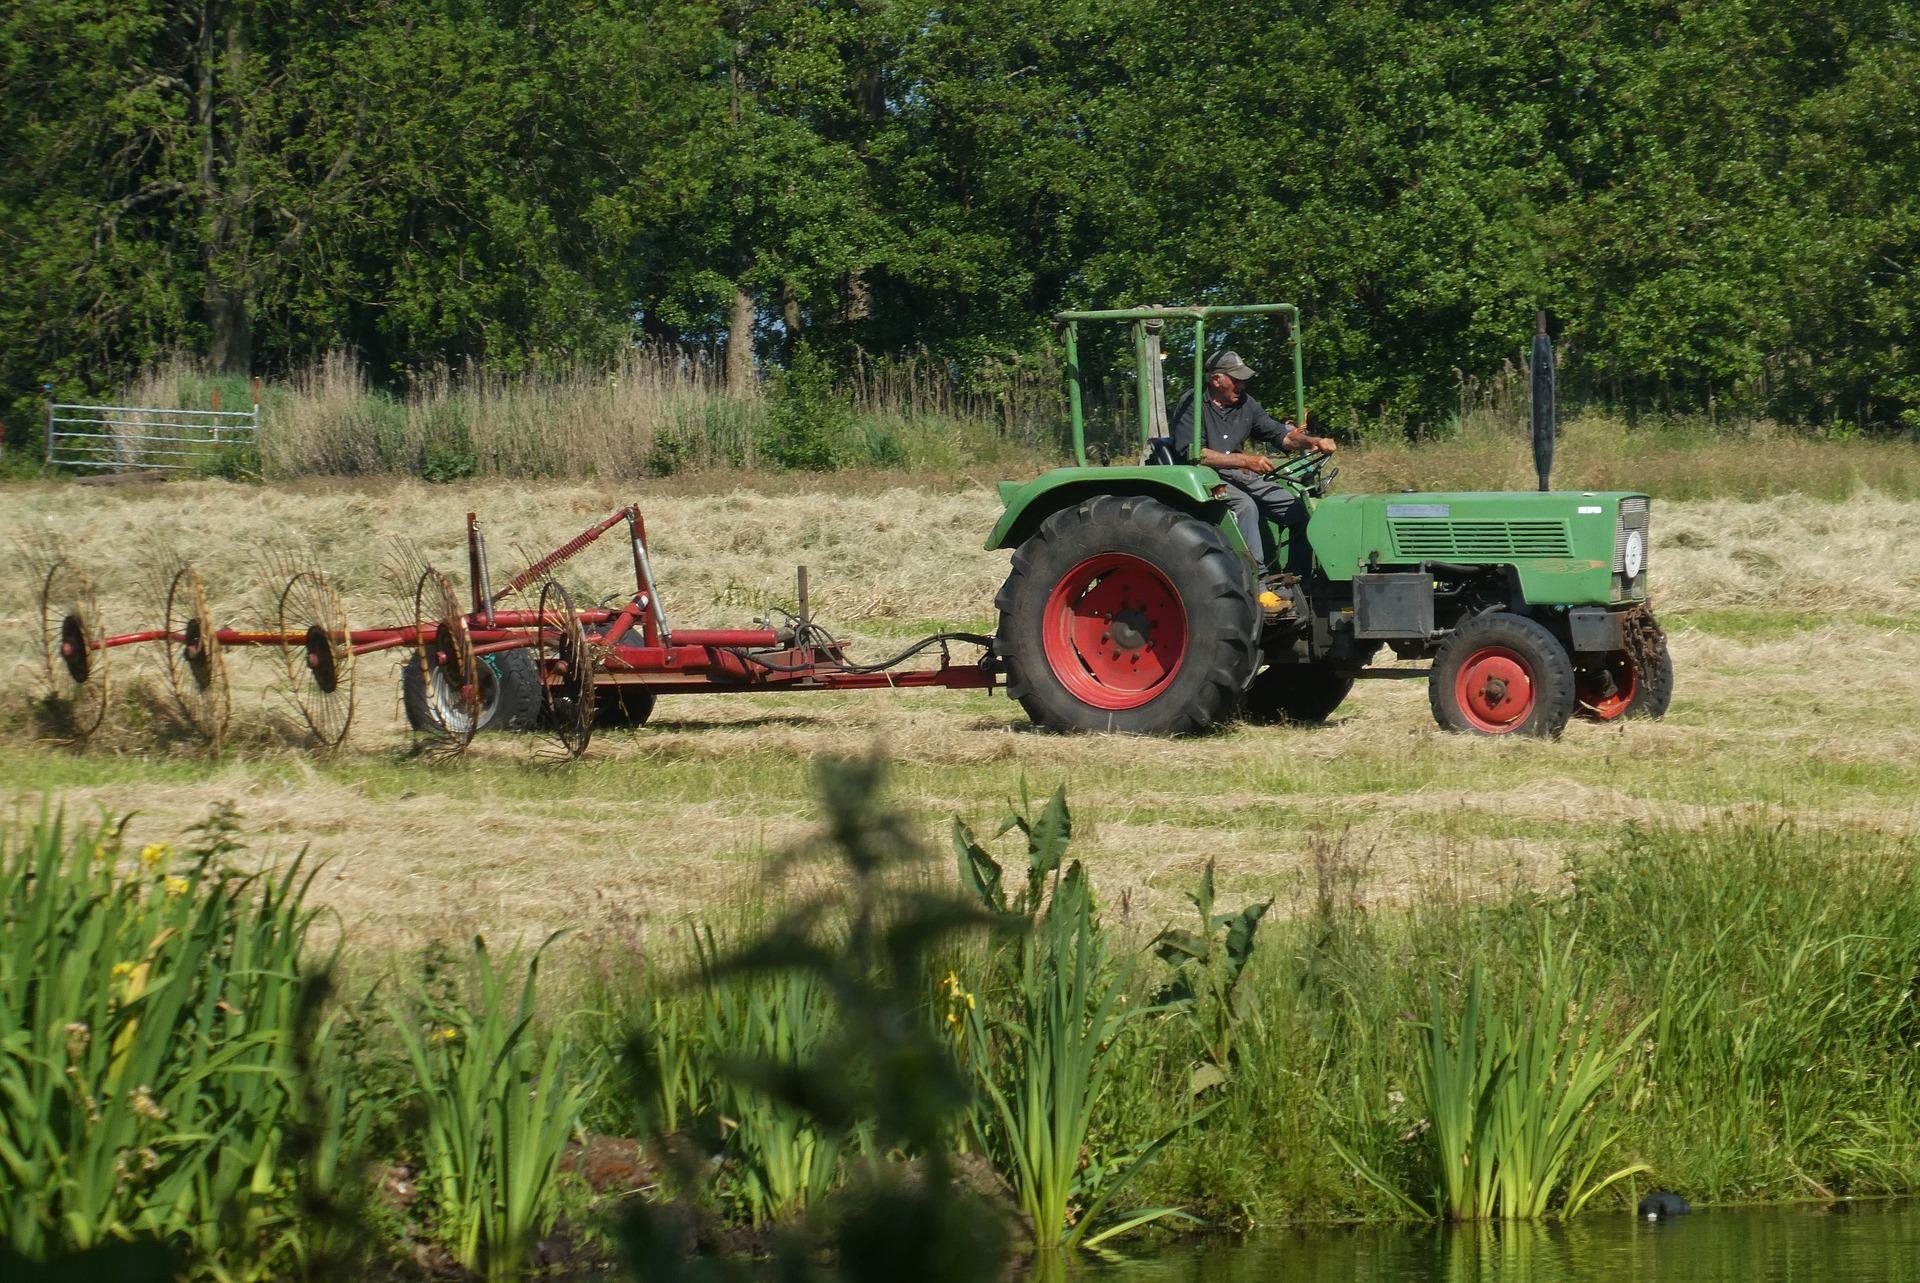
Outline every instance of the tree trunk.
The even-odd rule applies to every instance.
[[[730,320],[727,353],[727,389],[730,395],[743,397],[752,395],[755,389],[754,335],[756,314],[754,299],[743,285],[736,284]]]
[[[199,181],[205,231],[201,254],[203,301],[209,337],[208,361],[217,372],[246,374],[251,368],[247,229],[250,194],[245,188],[238,86],[243,75],[247,49],[240,17],[210,0],[201,6],[197,50],[196,125],[200,136]],[[221,62],[216,64],[216,46],[221,45]],[[218,29],[225,18],[224,39]]]

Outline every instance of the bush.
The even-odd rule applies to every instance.
[[[834,374],[828,363],[803,343],[798,346],[789,368],[774,375],[772,400],[758,444],[758,452],[765,462],[777,468],[807,471],[829,471],[841,465],[853,427],[853,405],[834,390]]]

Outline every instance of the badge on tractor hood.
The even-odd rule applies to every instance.
[[[1434,503],[1407,503],[1391,504],[1387,505],[1387,517],[1392,518],[1449,518],[1451,514],[1451,505]]]

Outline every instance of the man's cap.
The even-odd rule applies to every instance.
[[[1254,370],[1244,362],[1237,352],[1230,350],[1224,350],[1217,353],[1208,363],[1208,371],[1222,373],[1242,382],[1250,380],[1255,376]]]

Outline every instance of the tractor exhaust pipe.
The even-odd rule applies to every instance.
[[[1549,491],[1556,432],[1555,381],[1554,354],[1548,331],[1548,314],[1544,309],[1536,312],[1536,332],[1533,339],[1531,361],[1531,401],[1533,457],[1540,491]]]

